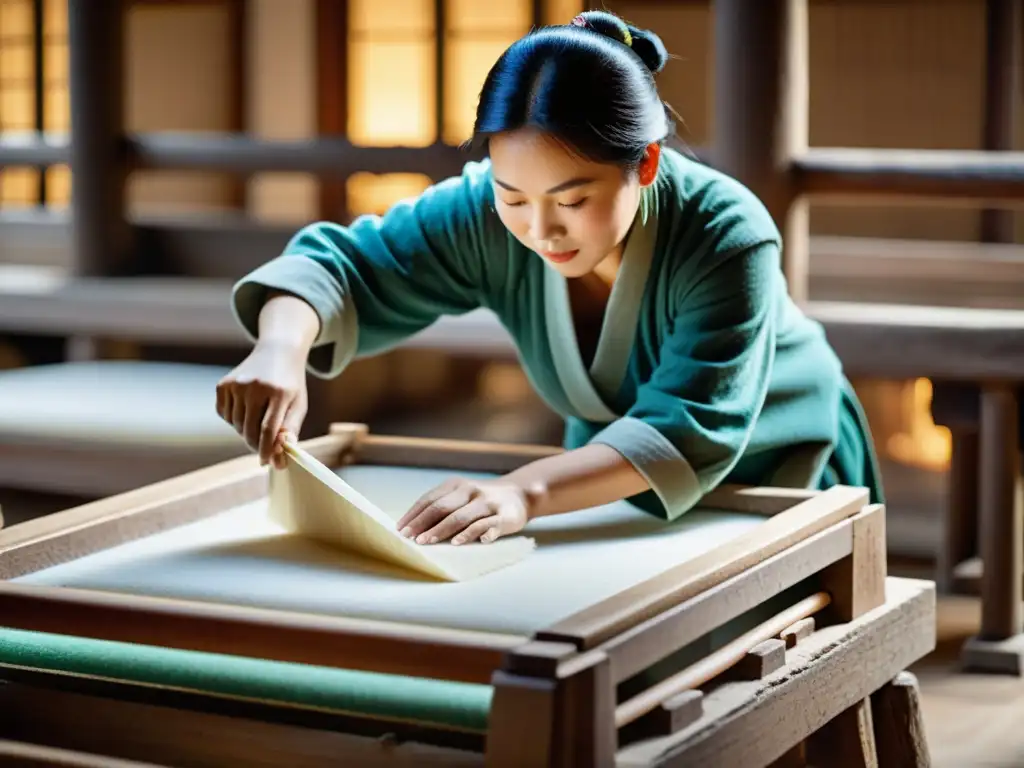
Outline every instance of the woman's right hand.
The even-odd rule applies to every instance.
[[[218,383],[216,390],[217,413],[242,436],[250,448],[258,453],[261,466],[271,462],[278,468],[283,468],[285,461],[283,449],[286,441],[296,439],[306,415],[308,405],[305,372],[306,351],[304,347],[286,343],[260,341],[241,363]]]

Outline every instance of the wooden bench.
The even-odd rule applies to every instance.
[[[246,452],[246,446],[214,412],[215,384],[229,369],[216,366],[128,361],[89,361],[0,371],[0,486],[33,491],[60,492],[89,497],[121,492]],[[129,340],[145,343],[242,348],[249,343],[231,314],[229,303],[230,280],[163,277],[69,279],[61,268],[0,266],[0,332],[66,336],[71,329],[85,337]],[[509,339],[492,318],[475,315],[464,322],[441,323],[410,342],[407,347],[458,352],[462,356],[516,359]],[[326,406],[327,385],[315,379],[311,383],[309,428],[315,430]],[[158,403],[164,410],[149,410]]]
[[[1024,311],[879,305],[817,304],[809,306],[809,313],[821,322],[849,374],[885,378],[929,377],[934,385],[932,411],[934,422],[949,427],[955,439],[947,507],[944,511],[943,543],[938,560],[939,584],[947,590],[980,582],[982,617],[980,633],[965,644],[962,657],[965,669],[1024,675],[1024,647],[1022,599],[1024,537],[1021,463],[1022,433],[1021,395],[1024,390]]]
[[[213,366],[141,361],[94,361],[25,367],[0,373],[0,486],[84,496],[98,496],[130,489],[249,452],[235,431],[215,413],[215,386],[227,370]]]

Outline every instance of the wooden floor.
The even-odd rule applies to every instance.
[[[913,669],[920,681],[925,722],[934,768],[1020,768],[1024,763],[1024,681],[1017,678],[961,673],[956,666],[962,642],[977,629],[980,617],[978,601],[974,598],[942,597],[939,602],[938,646],[935,652]]]

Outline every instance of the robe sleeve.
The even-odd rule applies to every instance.
[[[384,352],[431,325],[443,315],[458,315],[480,307],[486,288],[486,253],[497,244],[498,233],[492,223],[493,205],[488,173],[483,164],[470,163],[462,174],[431,187],[418,197],[395,204],[384,216],[360,216],[347,227],[328,222],[312,223],[297,232],[278,257],[256,269],[235,285],[232,294],[232,311],[250,340],[256,342],[259,312],[272,289],[292,294],[310,304],[320,319],[320,329],[307,362],[307,371],[321,378],[337,377],[354,358]]]
[[[781,275],[779,247],[774,243],[761,244],[724,257],[678,300],[678,311],[662,343],[659,362],[650,379],[639,388],[634,406],[621,418],[604,427],[590,441],[608,445],[618,451],[646,477],[670,521],[689,510],[734,468],[750,439],[766,397],[774,358],[776,306]]]

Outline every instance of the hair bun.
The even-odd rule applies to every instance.
[[[668,53],[659,36],[652,32],[629,25],[616,15],[605,11],[585,11],[573,19],[573,25],[587,28],[630,47],[639,57],[650,71],[655,74],[663,69],[668,59]]]
[[[644,30],[629,26],[632,40],[631,47],[652,73],[657,74],[665,67],[668,59],[668,52],[659,36],[648,30]]]

